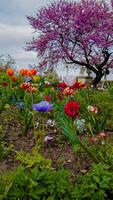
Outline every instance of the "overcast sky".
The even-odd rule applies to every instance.
[[[30,41],[32,38],[33,28],[32,30],[27,19],[26,20],[26,16],[35,14],[37,9],[46,5],[55,0],[0,0],[0,55],[3,54],[9,54],[15,59],[16,63],[17,66],[24,67],[28,66],[28,64],[36,64],[36,53],[32,52],[26,52],[24,49],[26,45],[26,42]]]

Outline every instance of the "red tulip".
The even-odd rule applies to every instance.
[[[13,76],[12,79],[13,82],[16,82],[17,81],[17,77]]]
[[[51,96],[47,95],[46,97],[45,95],[45,100],[48,101],[50,101],[52,99]]]
[[[33,75],[37,74],[37,70],[33,69],[30,70],[32,74]]]
[[[64,111],[66,114],[67,115],[70,117],[73,117],[74,118],[78,116],[78,111],[80,107],[79,103],[75,101],[69,101],[65,104],[64,109]]]
[[[4,82],[3,81],[2,86],[8,86],[8,82]]]

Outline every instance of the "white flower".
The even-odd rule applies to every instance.
[[[78,119],[73,123],[75,124],[77,129],[80,133],[84,131],[85,129],[86,131],[85,119]]]
[[[46,82],[44,83],[50,85],[50,82],[45,80],[44,82]]]
[[[49,118],[46,122],[46,124],[52,127],[54,126],[55,122],[54,120],[50,119]]]
[[[36,130],[39,126],[39,122],[36,122],[35,127]]]

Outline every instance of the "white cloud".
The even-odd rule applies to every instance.
[[[32,30],[29,26],[21,25],[12,25],[0,23],[0,44],[1,54],[10,54],[15,60],[18,65],[26,64],[26,65],[31,63],[31,64],[35,63],[36,59],[36,53],[32,52],[28,52],[24,50],[26,46],[26,42],[29,42],[32,38]]]
[[[21,25],[23,26],[17,25],[13,25],[1,24],[0,22],[0,46],[7,46],[8,48],[8,45],[14,46],[17,45],[24,46],[24,43],[29,41],[32,37],[32,30],[29,26]]]
[[[14,57],[15,55],[16,59],[21,60],[19,59],[28,60],[32,60],[36,58],[36,53],[32,52],[28,52],[23,50],[19,50],[21,51],[16,51],[18,52],[14,53]]]
[[[37,9],[38,9],[45,6],[51,2],[55,1],[53,0],[2,0],[4,1],[0,0],[3,2],[0,2],[0,17],[2,21],[3,22],[7,23],[5,22],[7,21],[13,24],[14,22],[14,24],[18,23],[18,24],[22,23],[21,24],[25,23],[25,19],[27,23],[26,15],[32,15],[36,13]]]
[[[24,49],[19,49],[18,51],[13,54],[14,59],[15,57],[16,63],[17,68],[19,65],[20,68],[24,68],[28,66],[30,63],[31,65],[36,63],[36,53],[32,52],[28,52],[23,50]]]
[[[29,12],[33,12],[33,10],[35,11],[36,9],[46,5],[49,4],[49,3],[55,1],[53,0],[10,0],[10,2],[9,4],[9,0],[5,0],[0,4],[2,5],[0,5],[3,10],[4,7],[4,9],[7,13],[11,11],[9,10],[13,10],[13,12],[18,13],[19,10],[22,14],[23,11],[25,15],[26,14]]]

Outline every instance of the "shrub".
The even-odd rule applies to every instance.
[[[63,170],[55,171],[51,171],[46,169],[42,171],[40,171],[36,168],[30,169],[31,170],[26,169],[23,167],[19,167],[14,171],[8,174],[1,177],[0,186],[0,199],[11,200],[23,200],[27,199],[38,200],[69,200],[73,199],[71,197],[72,185],[69,180],[69,174],[67,171]]]
[[[113,198],[113,173],[110,169],[109,166],[101,164],[97,164],[92,167],[91,171],[90,171],[83,176],[84,175],[79,175],[81,176],[77,177],[77,183],[75,184],[75,188],[73,194],[73,198],[76,200],[112,200]]]

